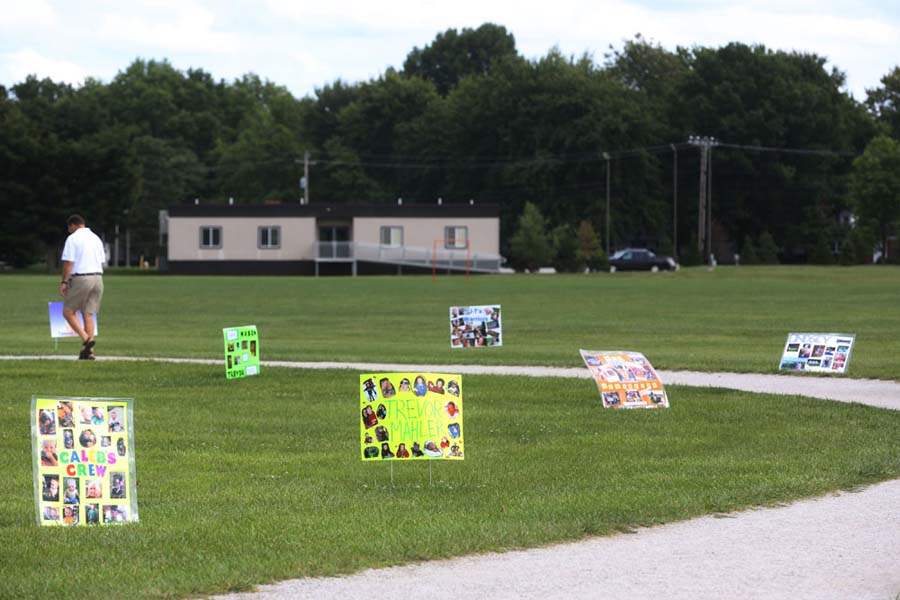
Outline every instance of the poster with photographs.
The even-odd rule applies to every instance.
[[[845,373],[849,363],[855,335],[851,334],[819,333],[789,333],[779,366],[779,370],[841,374]]]
[[[52,301],[48,303],[48,312],[51,338],[78,337],[78,335],[71,327],[65,319],[63,315],[63,301],[58,301],[54,302]],[[99,335],[99,315],[94,313],[95,335]],[[80,310],[77,314],[83,328],[84,325],[84,319]]]
[[[260,359],[259,336],[255,325],[223,329],[226,369],[226,379],[233,379],[256,375],[260,374]]]
[[[67,526],[112,524],[138,521],[133,434],[133,400],[120,398],[52,397],[34,396],[31,403],[31,426],[35,501],[38,524],[42,526]]]
[[[492,346],[497,347],[502,346],[502,330],[501,309],[500,305],[485,305],[464,307],[458,306],[450,307],[449,311],[450,327],[450,342],[451,348],[462,348]]]
[[[460,375],[430,373],[382,373],[360,375],[360,403],[359,407],[361,458],[365,461],[393,459],[402,460],[431,460],[435,459],[462,460],[464,456],[463,427],[463,399],[462,380]]]
[[[669,402],[661,380],[648,360],[640,352],[620,351],[592,351],[583,349],[579,352],[595,381],[601,395],[602,403],[605,408],[669,408]]]

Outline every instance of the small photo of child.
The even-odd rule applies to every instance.
[[[59,502],[59,475],[43,475],[42,494],[42,498],[44,501],[55,502]]]
[[[80,480],[76,477],[66,477],[64,480],[64,496],[63,500],[64,504],[79,504],[80,499],[78,486]]]
[[[102,498],[102,479],[97,478],[87,480],[85,491],[86,498],[95,499]]]
[[[63,509],[63,524],[69,526],[77,525],[79,522],[79,506],[65,506]]]
[[[112,473],[110,479],[110,498],[123,499],[126,497],[125,482],[125,473]]]
[[[85,518],[86,524],[90,525],[94,525],[99,524],[100,513],[99,508],[99,504],[87,504],[85,508]]]
[[[124,406],[115,406],[110,408],[108,414],[108,428],[109,432],[123,432],[124,428],[123,424],[124,418]]]
[[[53,409],[41,409],[39,412],[39,431],[41,435],[52,435],[56,434],[56,417]]]
[[[59,421],[59,425],[62,427],[74,427],[74,419],[72,402],[68,401],[60,401],[57,405],[57,410]]]

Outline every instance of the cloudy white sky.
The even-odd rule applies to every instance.
[[[425,45],[446,28],[476,27],[485,22],[502,24],[515,35],[519,52],[532,59],[556,45],[566,54],[590,53],[600,62],[611,44],[617,47],[638,32],[670,49],[696,45],[717,46],[733,41],[764,44],[772,48],[815,52],[847,74],[849,90],[860,100],[900,59],[900,0],[762,0],[731,3],[702,0],[555,0],[551,2],[411,0],[232,0],[0,0],[0,84],[12,85],[31,73],[77,84],[90,76],[107,82],[136,58],[168,59],[177,69],[200,68],[228,81],[250,71],[289,88],[297,97],[313,93],[316,88],[332,80],[359,81],[379,75],[389,66],[400,67],[412,47]]]

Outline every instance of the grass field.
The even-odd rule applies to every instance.
[[[900,363],[895,359],[900,345],[900,269],[889,267],[740,267],[715,270],[687,269],[677,273],[611,275],[438,277],[362,277],[356,278],[107,276],[97,353],[109,355],[222,357],[221,328],[253,323],[259,326],[263,359],[402,361],[446,363],[581,365],[577,348],[641,350],[658,368],[750,372],[775,372],[788,331],[830,331],[858,334],[848,376],[900,380]],[[5,351],[14,354],[52,353],[45,303],[55,298],[57,276],[3,275],[0,279]],[[503,304],[504,347],[457,352],[449,350],[447,312],[450,304],[481,304]],[[75,354],[78,346],[73,340],[61,342],[60,353]]]
[[[7,475],[0,489],[0,597],[171,597],[211,593],[289,577],[333,574],[411,561],[542,544],[791,499],[900,476],[900,413],[854,405],[717,390],[669,387],[672,408],[664,411],[603,411],[590,380],[466,376],[466,461],[433,464],[434,485],[429,487],[427,464],[395,464],[392,487],[387,464],[363,464],[358,458],[357,372],[349,371],[309,371],[268,368],[261,377],[226,383],[221,368],[212,366],[18,361],[0,364],[0,445]],[[83,529],[37,528],[34,523],[28,420],[29,398],[35,393],[54,395],[135,396],[135,436],[141,524]],[[113,283],[111,304],[128,307]],[[197,310],[199,322],[210,322],[210,313]],[[188,315],[176,314],[179,323],[190,323]],[[110,322],[110,341],[120,338]]]

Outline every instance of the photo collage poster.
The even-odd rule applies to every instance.
[[[855,335],[851,334],[819,333],[789,333],[779,366],[780,370],[841,374],[845,373],[849,363]]]
[[[48,310],[51,338],[78,337],[78,335],[71,327],[65,319],[63,315],[63,301],[50,301],[48,304]],[[99,336],[99,315],[94,313],[95,332],[95,336]],[[83,328],[84,322],[83,314],[79,311],[77,314]]]
[[[133,434],[133,403],[132,399],[75,397],[65,398],[34,396],[31,403],[31,425],[33,457],[34,489],[38,523],[42,526],[69,526],[111,524],[138,521]]]
[[[223,329],[226,369],[226,379],[233,379],[256,375],[260,374],[260,359],[259,336],[255,325],[236,327]]]
[[[502,330],[501,309],[500,305],[483,305],[481,306],[454,306],[449,308],[450,330],[450,342],[451,348],[462,348],[492,346],[497,347],[502,346]]]
[[[461,376],[452,374],[422,373],[379,373],[360,375],[360,428],[361,458],[365,461],[391,459],[414,460],[432,460],[436,459],[459,460],[464,459],[463,424],[463,393]]]
[[[593,351],[581,349],[580,354],[596,383],[602,399],[602,403],[605,408],[669,408],[669,402],[661,380],[649,361],[640,352],[620,351]]]

